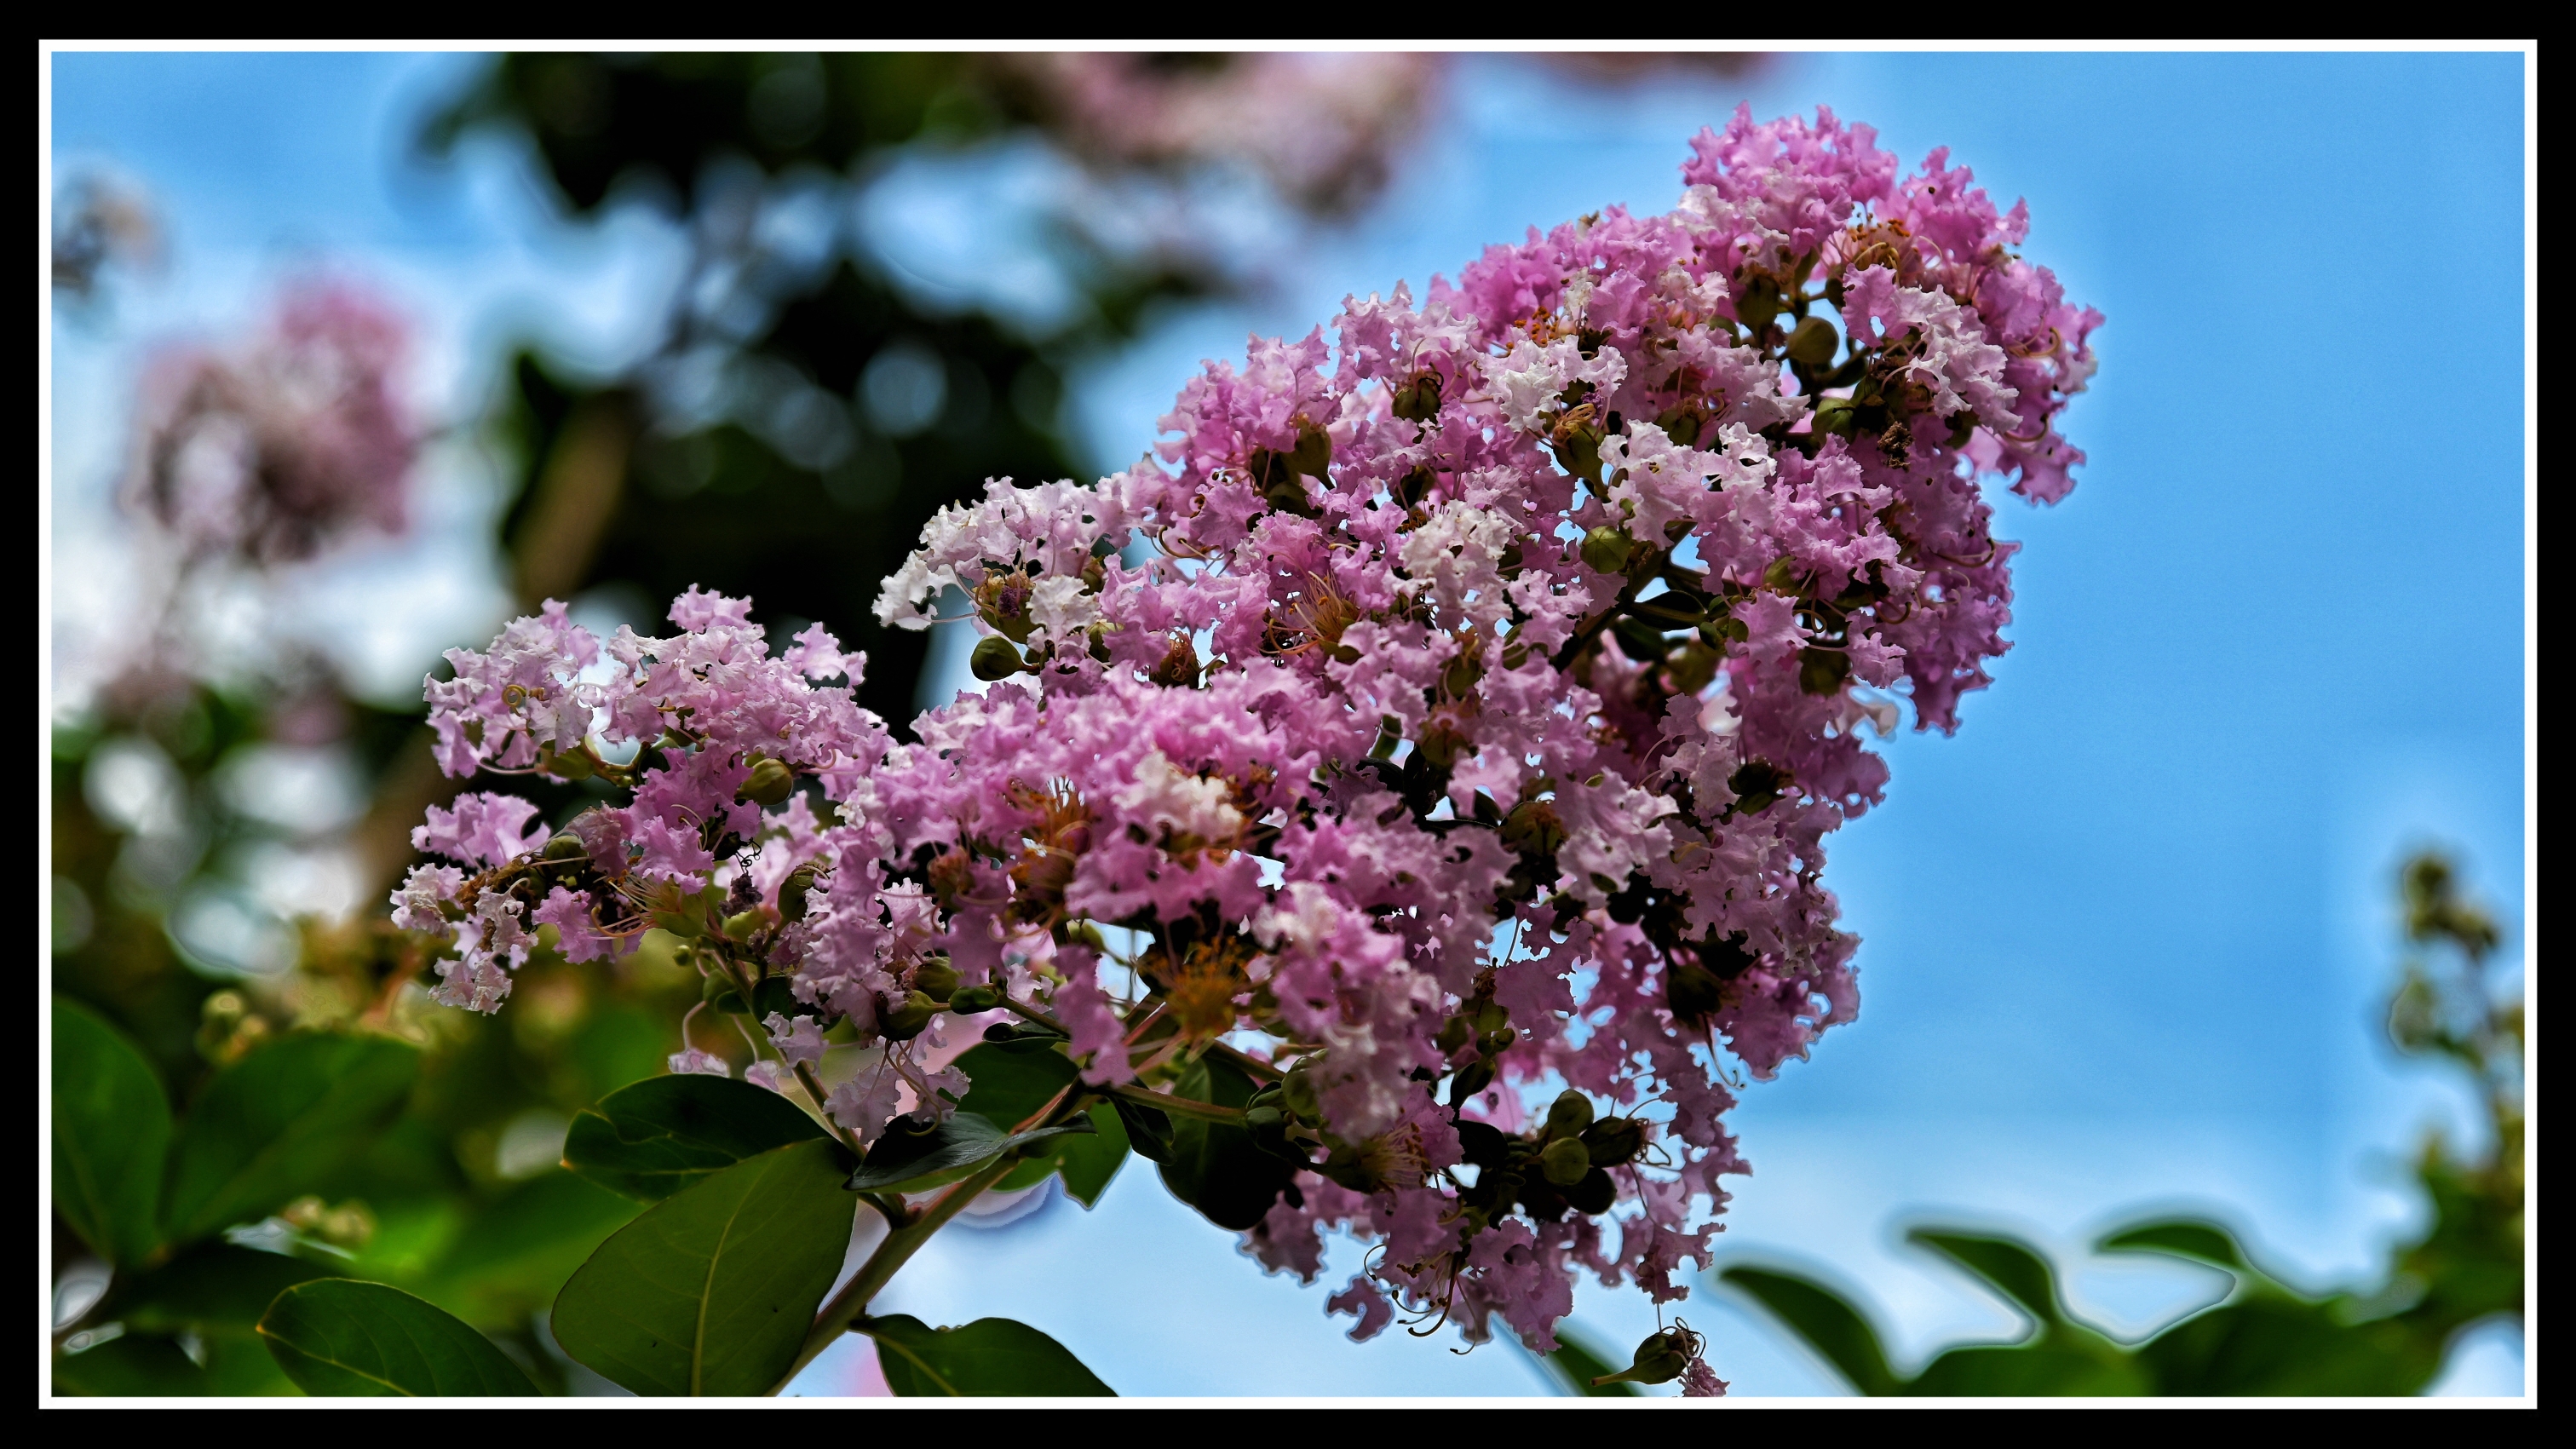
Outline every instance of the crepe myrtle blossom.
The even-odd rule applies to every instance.
[[[347,286],[316,284],[286,296],[263,336],[234,354],[182,349],[159,356],[147,373],[134,464],[123,488],[126,505],[156,521],[196,556],[234,555],[262,567],[308,558],[359,529],[398,534],[406,525],[408,480],[421,445],[421,427],[400,401],[397,387],[409,330],[383,302]]]
[[[972,1081],[918,1045],[936,1018],[1006,1009],[1080,1063],[1082,1100],[1115,1099],[1143,1151],[1160,1101],[1237,1145],[1163,1175],[1268,1268],[1316,1278],[1326,1230],[1371,1240],[1368,1268],[1326,1300],[1367,1338],[1401,1315],[1549,1347],[1581,1273],[1682,1299],[1744,1164],[1724,1118],[1739,1094],[1857,1013],[1854,942],[1822,880],[1824,837],[1881,800],[1888,773],[1862,729],[1956,728],[1958,702],[2005,648],[2011,545],[1994,539],[1981,479],[2051,503],[2072,487],[2056,417],[2090,374],[2092,314],[2016,253],[2026,228],[1936,153],[1914,174],[1828,113],[1758,125],[1743,111],[1695,140],[1680,205],[1655,217],[1611,209],[1485,252],[1456,281],[1346,303],[1327,336],[1253,341],[1244,364],[1212,363],[1180,393],[1158,455],[1090,486],[997,482],[938,516],[878,604],[884,622],[925,628],[946,589],[970,601],[984,692],[925,713],[899,744],[826,678],[859,669],[817,630],[772,660],[739,600],[683,595],[673,638],[594,641],[551,604],[429,688],[446,765],[606,776],[633,796],[548,834],[504,796],[468,797],[423,827],[422,846],[457,863],[421,867],[395,899],[404,917],[459,942],[441,998],[490,1009],[538,922],[574,957],[611,953],[659,920],[723,966],[709,992],[755,995],[781,1073],[811,1075],[835,1042],[868,1057],[827,1096],[830,1117],[857,1140],[950,1111]],[[1630,1376],[1717,1393],[1694,1334],[1677,1325],[1642,1347]],[[599,742],[641,745],[633,765],[611,766]]]

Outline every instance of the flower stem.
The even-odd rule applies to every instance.
[[[1240,1109],[1182,1098],[1131,1086],[1116,1085],[1101,1089],[1113,1096],[1171,1113],[1238,1125],[1244,1115]]]
[[[1005,1152],[991,1164],[955,1185],[907,1226],[891,1231],[850,1281],[823,1306],[793,1363],[767,1393],[773,1397],[854,1324],[876,1294],[934,1234],[982,1192],[997,1183],[1019,1164],[1017,1154]]]

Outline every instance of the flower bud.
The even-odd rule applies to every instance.
[[[1500,1054],[1510,1049],[1518,1040],[1518,1034],[1507,1026],[1486,1032],[1479,1041],[1479,1051],[1488,1057]]]
[[[945,1003],[952,1001],[959,982],[958,974],[946,957],[932,956],[922,961],[916,968],[913,981],[914,988],[938,1002]]]
[[[1570,1187],[1581,1181],[1592,1168],[1585,1147],[1578,1141],[1570,1137],[1551,1142],[1540,1154],[1541,1170],[1547,1181],[1559,1187]]]
[[[791,872],[781,886],[779,893],[779,909],[782,919],[789,922],[803,920],[808,910],[807,894],[815,882],[819,870],[814,864],[809,863]]]
[[[1811,368],[1821,367],[1830,362],[1839,344],[1839,338],[1831,323],[1820,317],[1811,316],[1800,321],[1790,335],[1786,347],[1787,355],[1794,361]]]
[[[1589,1099],[1579,1091],[1569,1089],[1558,1097],[1549,1107],[1546,1123],[1548,1134],[1553,1138],[1571,1139],[1581,1133],[1594,1120],[1594,1109]]]
[[[1625,533],[1614,527],[1603,525],[1592,529],[1585,536],[1580,547],[1580,554],[1585,564],[1599,572],[1614,575],[1624,572],[1634,545]]]
[[[1560,818],[1548,802],[1536,800],[1521,801],[1505,816],[1499,831],[1499,838],[1504,845],[1518,853],[1542,857],[1553,856],[1568,837]]]
[[[923,992],[916,990],[909,993],[901,1005],[880,1017],[879,1032],[888,1041],[905,1041],[919,1035],[939,1012],[939,1005]]]
[[[1286,1118],[1280,1107],[1274,1104],[1267,1103],[1247,1107],[1244,1111],[1242,1120],[1245,1127],[1251,1130],[1262,1130],[1284,1126]]]
[[[988,636],[978,643],[970,657],[970,668],[977,679],[989,682],[999,682],[1023,671],[1026,663],[1018,650],[1007,639],[997,636]]]
[[[737,802],[755,802],[766,807],[781,804],[795,788],[795,772],[784,761],[773,758],[761,758],[754,764],[749,775],[734,794]]]
[[[588,853],[587,846],[578,836],[568,833],[559,833],[549,839],[542,852],[542,858],[551,861],[568,861],[586,858]]]
[[[775,914],[765,907],[756,906],[725,918],[723,929],[726,937],[738,943],[748,942],[752,936],[774,924]]]
[[[1679,1377],[1690,1361],[1689,1341],[1679,1332],[1656,1332],[1640,1344],[1630,1368],[1619,1373],[1597,1377],[1592,1381],[1596,1387],[1616,1382],[1663,1383]]]
[[[958,987],[948,998],[948,1010],[961,1015],[975,1015],[995,1009],[1001,1004],[1001,991],[988,985]]]
[[[1311,1074],[1302,1066],[1291,1071],[1283,1080],[1281,1100],[1289,1112],[1301,1121],[1311,1125],[1320,1120],[1320,1108]]]
[[[1589,1160],[1596,1166],[1605,1167],[1623,1164],[1634,1160],[1644,1147],[1644,1129],[1632,1119],[1613,1117],[1595,1121],[1583,1130],[1580,1139],[1586,1147]]]
[[[1590,1167],[1579,1181],[1563,1189],[1568,1206],[1588,1216],[1596,1216],[1608,1212],[1615,1203],[1617,1194],[1616,1184],[1609,1174],[1598,1167]]]

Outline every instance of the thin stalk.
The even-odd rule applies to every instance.
[[[828,1347],[846,1333],[883,1286],[943,1227],[979,1195],[1006,1176],[1018,1163],[1017,1154],[1005,1153],[990,1165],[956,1184],[909,1225],[891,1232],[866,1261],[851,1281],[822,1308],[792,1364],[767,1394],[774,1397]]]
[[[1175,1114],[1240,1125],[1244,1113],[1239,1109],[1167,1095],[1131,1086],[1117,1085],[1101,1089],[1115,1097]]]

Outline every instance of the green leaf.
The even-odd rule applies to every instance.
[[[1553,1329],[1559,1346],[1551,1353],[1531,1353],[1561,1395],[1581,1397],[1622,1397],[1643,1396],[1643,1389],[1632,1381],[1595,1385],[1593,1380],[1619,1371],[1597,1347],[1569,1329],[1568,1323],[1561,1321]]]
[[[1198,1117],[1173,1114],[1171,1160],[1160,1167],[1160,1176],[1174,1195],[1195,1208],[1216,1225],[1241,1232],[1259,1224],[1296,1173],[1295,1167],[1262,1150],[1244,1129]],[[1173,1085],[1177,1096],[1240,1109],[1254,1091],[1250,1079],[1231,1063],[1212,1055],[1188,1066]]]
[[[988,1043],[969,1048],[953,1064],[967,1075],[972,1085],[959,1110],[975,1113],[1008,1130],[1033,1117],[1076,1080],[1080,1068],[1060,1051],[1007,1049]]]
[[[1061,1173],[1067,1194],[1087,1209],[1093,1206],[1120,1168],[1128,1152],[1127,1135],[1118,1115],[1108,1103],[1097,1103],[1087,1110],[1096,1132],[1067,1134],[1026,1148],[1024,1160],[990,1190],[999,1193],[1031,1188]]]
[[[876,1341],[881,1369],[895,1395],[909,1397],[1115,1397],[1115,1393],[1057,1341],[1037,1329],[1010,1319],[983,1318],[960,1327],[933,1329],[909,1315],[862,1319],[856,1326]]]
[[[2236,1273],[2255,1272],[2233,1235],[2220,1225],[2202,1220],[2174,1219],[2137,1223],[2105,1235],[2096,1245],[2098,1252],[2147,1251],[2192,1259]]]
[[[980,1115],[961,1111],[923,1131],[907,1130],[907,1119],[898,1118],[872,1147],[868,1159],[850,1176],[846,1185],[855,1192],[913,1192],[962,1178],[1001,1153],[1066,1135],[1095,1133],[1096,1127],[1088,1117],[1077,1117],[1067,1123],[1013,1134]]]
[[[597,1184],[640,1202],[658,1202],[716,1172],[764,1152],[827,1134],[815,1120],[779,1095],[747,1082],[703,1074],[675,1074],[646,1079],[608,1095],[596,1108],[576,1115],[563,1148],[566,1167]]]
[[[173,1397],[205,1395],[209,1391],[206,1374],[171,1338],[129,1333],[74,1354],[57,1350],[52,1357],[52,1392],[59,1396]]]
[[[345,1279],[321,1279],[282,1292],[257,1327],[281,1369],[310,1395],[336,1397],[430,1397],[537,1396],[537,1389],[506,1355],[468,1325],[425,1301],[385,1285]]]
[[[640,1395],[751,1395],[766,1392],[792,1363],[823,1297],[842,1266],[853,1224],[854,1200],[841,1186],[846,1160],[834,1143],[816,1139],[773,1150],[718,1171],[653,1207],[606,1241],[572,1277],[554,1303],[551,1330],[572,1358]]]
[[[2011,1346],[1973,1346],[1953,1349],[1938,1356],[1901,1393],[1929,1397],[2134,1396],[2148,1391],[2144,1375],[2112,1353],[2048,1341]]]
[[[1907,1233],[1908,1241],[1933,1249],[1994,1287],[2046,1328],[2065,1324],[2050,1265],[2024,1243],[2004,1237],[1916,1227]]]
[[[1721,1271],[1720,1280],[1751,1297],[1801,1339],[1862,1395],[1882,1396],[1903,1392],[1903,1387],[1890,1368],[1878,1335],[1863,1311],[1824,1283],[1787,1272],[1736,1264]]]
[[[525,1181],[472,1217],[414,1290],[470,1322],[491,1325],[524,1322],[529,1314],[552,1302],[568,1279],[606,1238],[638,1216],[637,1204],[566,1172],[555,1171]]]
[[[223,1328],[251,1329],[281,1292],[305,1282],[336,1275],[330,1269],[304,1259],[211,1241],[183,1251],[177,1258],[128,1282],[120,1282],[92,1317],[98,1321],[123,1320],[129,1328],[150,1332],[202,1331]]]
[[[262,1048],[215,1078],[190,1113],[172,1162],[164,1217],[170,1241],[189,1242],[241,1222],[257,1220],[300,1195],[316,1190],[366,1151],[376,1130],[399,1106],[411,1087],[419,1056],[411,1046],[385,1037],[299,1033]]]
[[[1088,1113],[1097,1130],[1095,1135],[1071,1134],[1062,1139],[1057,1156],[1067,1195],[1087,1209],[1095,1206],[1128,1157],[1129,1141],[1120,1116],[1108,1103],[1091,1106]]]
[[[157,1245],[159,1196],[172,1127],[172,1114],[160,1081],[142,1054],[121,1032],[85,1007],[58,996],[53,1001],[52,1124],[53,1202],[60,1215],[101,1257],[115,1264],[141,1262]]]
[[[1160,1166],[1173,1161],[1173,1127],[1170,1113],[1123,1098],[1112,1098],[1112,1103],[1127,1140],[1135,1152]]]
[[[2340,1321],[2331,1303],[2311,1303],[2266,1293],[2204,1311],[2162,1332],[2136,1350],[2138,1361],[2159,1394],[2198,1396],[2387,1396],[2419,1393],[2431,1374],[2417,1370],[2400,1344],[2381,1337],[2386,1324],[2351,1326]]]

